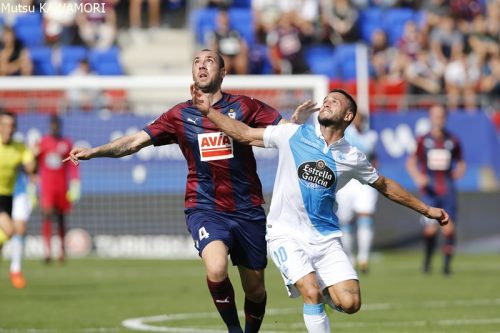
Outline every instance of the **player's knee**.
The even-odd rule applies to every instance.
[[[319,288],[311,287],[307,288],[302,289],[302,295],[304,299],[304,302],[307,303],[316,304],[320,302],[322,298],[322,295]]]
[[[245,290],[245,297],[252,301],[257,303],[263,301],[266,296],[266,292],[264,284],[259,284],[261,285],[257,285],[254,289],[250,290]]]
[[[353,297],[342,301],[341,307],[344,312],[348,314],[353,314],[359,311],[361,307],[361,301],[359,297]]]

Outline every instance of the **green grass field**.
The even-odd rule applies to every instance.
[[[7,278],[8,263],[3,261],[0,266],[0,333],[97,332],[130,332],[134,331],[165,332],[224,332],[224,326],[215,311],[205,285],[202,265],[200,261],[74,259],[63,265],[55,264],[47,266],[38,261],[25,261],[25,270],[29,285],[23,290],[13,290]],[[435,273],[424,277],[419,271],[421,258],[420,253],[382,253],[375,257],[369,275],[361,277],[363,305],[359,313],[352,315],[329,312],[332,332],[367,333],[500,333],[500,259],[498,255],[457,255],[454,264],[454,273],[450,278],[440,275],[440,257],[436,257]],[[266,318],[261,331],[265,333],[305,332],[302,317],[302,303],[300,299],[288,299],[280,277],[271,261],[267,271],[268,307]],[[241,310],[243,300],[236,271],[231,269],[231,277],[236,289],[238,305]],[[137,329],[124,328],[124,321]]]

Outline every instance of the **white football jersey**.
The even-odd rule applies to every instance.
[[[373,183],[379,177],[376,169],[371,166],[364,153],[352,146],[343,138],[328,146],[321,134],[319,125],[314,126],[310,125],[284,124],[286,125],[268,126],[264,133],[264,147],[274,147],[279,149],[279,161],[270,209],[267,221],[267,238],[282,237],[292,233],[297,237],[301,237],[311,242],[322,242],[341,236],[336,210],[335,198],[336,192],[346,184],[352,178],[358,179],[362,184]]]

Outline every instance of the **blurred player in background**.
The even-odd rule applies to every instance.
[[[12,219],[13,197],[16,179],[21,168],[27,173],[31,175],[35,172],[35,159],[31,151],[23,144],[13,139],[16,128],[16,116],[11,113],[0,111],[0,133],[1,137],[0,146],[0,251],[4,243],[18,231]],[[11,275],[11,280],[15,288],[23,288],[26,283],[24,278],[20,270],[20,262],[19,264],[19,271]],[[16,236],[13,241],[13,248],[23,245],[18,243],[19,240]]]
[[[256,171],[256,162],[251,147],[234,142],[203,117],[190,100],[175,106],[136,134],[125,136],[105,145],[93,148],[74,148],[67,159],[77,164],[79,160],[85,160],[97,157],[120,157],[134,153],[145,147],[152,145],[156,146],[177,143],[187,161],[188,171],[185,199],[185,210],[187,226],[205,266],[208,287],[214,303],[230,333],[242,333],[236,306],[233,286],[228,277],[228,254],[238,268],[245,297],[244,309],[245,315],[245,333],[258,332],[264,316],[267,297],[264,280],[264,270],[267,264],[265,233],[266,216],[262,206],[264,202],[261,184]],[[231,95],[221,91],[221,85],[226,73],[222,55],[210,50],[203,50],[197,54],[192,64],[193,83],[205,92],[214,94],[214,107],[254,127],[263,127],[284,121],[278,112],[261,101],[245,96]],[[301,115],[315,111],[314,103],[306,102],[297,108],[294,119],[301,119]]]
[[[33,208],[36,203],[36,185],[25,172],[19,172],[16,181],[13,199],[12,218],[14,225],[14,234],[10,240],[11,252],[10,278],[13,287],[20,289],[24,288],[26,285],[26,281],[22,271],[22,261],[24,249],[24,243],[28,222]]]
[[[304,321],[309,333],[330,333],[330,324],[324,309],[324,301],[340,312],[355,313],[361,308],[361,298],[358,277],[339,240],[341,233],[334,209],[336,191],[354,178],[373,187],[393,201],[408,207],[430,218],[437,219],[443,225],[448,222],[448,214],[442,209],[428,206],[405,190],[396,182],[379,174],[369,162],[365,154],[349,144],[344,137],[344,131],[356,114],[356,102],[348,93],[339,89],[332,90],[325,98],[318,115],[318,126],[289,124],[264,128],[251,128],[243,123],[232,119],[212,106],[213,95],[192,87],[193,103],[204,115],[225,133],[241,143],[263,147],[279,149],[279,161],[268,220],[266,237],[273,261],[281,271],[291,297],[302,295]]]
[[[443,272],[446,276],[452,273],[450,266],[455,244],[455,229],[454,225],[457,215],[457,193],[455,181],[461,179],[465,173],[466,165],[462,155],[462,148],[459,140],[445,128],[447,119],[447,111],[442,105],[434,105],[429,110],[429,118],[431,125],[431,131],[417,139],[417,148],[414,154],[407,159],[407,169],[411,177],[420,190],[422,199],[426,204],[439,206],[444,208],[449,212],[451,222],[442,231],[445,239],[442,250],[444,255]],[[439,229],[434,220],[423,219],[424,231],[424,256],[423,273],[429,273],[431,269],[431,260],[437,244],[437,234]]]
[[[72,143],[70,139],[62,136],[61,129],[61,122],[59,117],[54,115],[50,119],[50,126],[49,133],[42,138],[37,148],[38,169],[40,186],[40,201],[43,218],[41,233],[44,241],[45,260],[48,264],[51,260],[52,250],[51,243],[53,218],[55,217],[58,227],[58,235],[60,239],[61,246],[58,260],[62,263],[65,259],[64,237],[66,232],[66,214],[70,212],[72,202],[79,200],[80,196],[80,189],[79,172],[78,167],[72,164],[66,164],[62,163],[62,159],[69,154],[72,147]]]
[[[342,231],[342,242],[345,250],[354,265],[363,273],[368,273],[370,251],[373,239],[373,215],[375,211],[378,197],[378,191],[370,186],[362,184],[354,178],[341,189],[337,192],[336,199],[338,206],[337,213]],[[345,139],[352,145],[365,154],[372,165],[377,168],[375,156],[375,148],[378,137],[376,131],[370,130],[365,116],[361,113],[357,113],[351,125],[346,128],[345,135]],[[354,254],[353,225],[355,224],[357,236],[357,254],[356,258]]]

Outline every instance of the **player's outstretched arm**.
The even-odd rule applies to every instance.
[[[229,136],[241,143],[254,146],[264,147],[263,138],[265,128],[252,128],[241,122],[224,115],[212,108],[212,104],[211,95],[203,93],[192,84],[191,91],[192,99],[194,106],[220,129]]]
[[[63,162],[72,161],[75,165],[79,165],[79,160],[87,160],[99,157],[112,157],[114,158],[121,157],[132,154],[147,146],[151,145],[152,143],[150,136],[144,131],[140,131],[134,134],[121,137],[107,144],[92,148],[87,148],[77,147],[73,148],[69,154],[69,156],[64,159]]]
[[[436,219],[441,226],[448,224],[449,220],[448,214],[444,209],[429,206],[407,191],[398,183],[391,179],[385,177],[381,175],[372,185],[372,186],[389,199],[400,204],[410,208],[423,215],[431,219]]]

